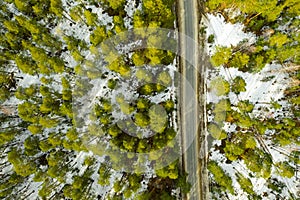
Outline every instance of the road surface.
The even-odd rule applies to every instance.
[[[187,194],[186,198],[190,200],[203,200],[207,199],[208,192],[207,191],[208,185],[206,171],[206,160],[205,122],[205,103],[204,99],[205,89],[204,65],[200,66],[200,61],[202,64],[202,50],[199,44],[199,32],[200,14],[197,0],[178,0],[178,16],[179,36],[181,57],[180,62],[181,79],[180,88],[180,106],[180,116],[182,139],[183,158],[182,161],[184,170],[188,173],[188,180],[192,185],[191,191]],[[202,155],[200,155],[200,147],[201,151]]]

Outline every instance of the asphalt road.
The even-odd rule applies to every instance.
[[[183,58],[180,63],[182,76],[180,91],[181,130],[182,136],[183,162],[183,166],[188,175],[188,180],[192,185],[191,191],[187,195],[187,199],[194,200],[201,200],[201,194],[200,171],[201,169],[199,155],[200,148],[199,147],[199,132],[198,128],[199,124],[199,101],[198,97],[199,91],[199,50],[198,40],[199,36],[199,16],[197,0],[178,0],[179,24],[179,29],[181,33],[180,42],[180,47]]]

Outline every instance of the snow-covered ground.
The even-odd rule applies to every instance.
[[[276,111],[272,109],[269,102],[273,101],[277,101],[284,97],[283,90],[289,85],[288,74],[284,71],[282,66],[277,64],[269,64],[271,65],[266,65],[264,69],[257,73],[242,72],[235,68],[229,68],[219,67],[207,73],[212,78],[220,76],[224,77],[229,83],[237,76],[241,76],[247,84],[245,93],[244,91],[237,95],[231,92],[227,96],[234,105],[241,100],[248,100],[255,105],[254,110],[261,106],[269,108],[267,112],[260,111],[255,114],[270,118],[275,118],[282,115],[281,110]],[[243,40],[247,40],[251,45],[255,40],[255,35],[243,32],[243,25],[226,23],[224,19],[221,15],[214,16],[208,13],[207,18],[204,18],[204,24],[206,27],[206,40],[210,35],[214,35],[214,43],[206,45],[206,50],[209,55],[213,55],[216,46],[224,46],[228,47],[236,45]],[[255,192],[265,200],[273,199],[277,199],[266,186],[266,180],[262,178],[249,177],[249,171],[244,163],[239,161],[235,161],[230,164],[226,164],[224,155],[214,149],[210,149],[211,154],[210,159],[218,161],[219,165],[232,177],[234,187],[237,194],[233,196],[234,195],[229,194],[229,199],[244,200],[248,199],[247,194],[243,192],[236,179],[235,174],[236,172],[240,172],[246,177],[250,178]],[[287,188],[297,197],[297,187],[299,187],[299,183],[296,176],[289,179],[276,176],[276,171],[273,166],[272,172],[274,177],[276,177],[281,181],[286,184]],[[275,162],[288,160],[287,156],[279,153],[273,149],[269,148],[271,154],[274,161]],[[217,96],[212,92],[207,93],[207,102],[217,103],[221,98]],[[283,197],[288,196],[289,191],[285,189],[282,195]],[[287,101],[281,101],[282,106],[287,106]],[[231,126],[225,126],[224,129],[230,131]],[[263,192],[267,192],[269,195],[263,198]],[[212,143],[220,145],[220,141],[215,141]],[[266,80],[266,77],[273,77],[269,80]],[[209,84],[210,80],[208,80],[208,88]],[[209,118],[210,122],[213,118]]]

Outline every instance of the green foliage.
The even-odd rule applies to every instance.
[[[175,102],[171,100],[166,100],[168,101],[163,102],[163,105],[165,109],[168,113],[172,112],[175,108]]]
[[[75,61],[80,62],[84,60],[84,58],[77,49],[74,49],[71,53],[71,54]]]
[[[107,84],[108,86],[108,88],[112,89],[116,89],[115,88],[117,84],[117,80],[113,79],[109,79]]]
[[[286,161],[282,162],[280,162],[275,164],[278,170],[279,175],[285,177],[289,178],[293,177],[295,173],[295,169]]]
[[[54,127],[58,125],[58,120],[54,119],[50,117],[45,117],[47,116],[40,118],[39,119],[39,123],[42,127],[46,128],[50,128]]]
[[[217,103],[215,105],[213,111],[213,113],[224,112],[230,112],[232,110],[231,105],[231,103],[229,99],[222,99]]]
[[[50,0],[50,11],[51,11],[56,15],[59,17],[62,17],[63,15],[63,10],[64,12],[62,5],[62,1],[60,0]]]
[[[150,95],[156,91],[156,84],[150,83],[148,84],[146,84],[142,86],[138,89],[138,92],[143,95]]]
[[[48,4],[51,2],[38,2],[33,6],[32,7],[32,8],[35,14],[42,17],[43,16],[45,16],[48,10],[50,5]]]
[[[249,149],[242,157],[245,163],[249,170],[256,173],[257,176],[260,177],[267,179],[268,178],[271,176],[271,172],[272,162],[270,155],[266,153],[259,149],[255,148],[256,149]]]
[[[236,93],[234,94],[239,94],[239,93],[247,91],[246,90],[246,83],[244,79],[242,77],[238,76],[234,78],[232,83],[231,88],[232,92]]]
[[[253,111],[254,105],[252,103],[251,104],[249,100],[242,100],[244,101],[239,101],[237,105],[237,106],[241,112],[251,113]]]
[[[114,182],[113,188],[116,193],[120,192],[122,190],[123,186],[121,181],[118,181]]]
[[[71,103],[63,103],[60,107],[59,109],[61,114],[70,118],[73,118],[73,112]]]
[[[300,151],[294,150],[290,153],[290,158],[288,159],[292,162],[290,163],[294,163],[299,165],[300,161]]]
[[[154,48],[147,48],[145,52],[145,57],[149,59],[149,63],[151,66],[155,66],[161,64],[162,64],[162,58],[164,57],[164,53],[163,50]]]
[[[97,24],[97,14],[93,13],[88,10],[85,10],[84,13],[84,17],[85,15],[87,25],[92,26]]]
[[[2,87],[0,89],[0,102],[3,102],[7,100],[8,98],[9,100],[10,95],[10,91],[6,88]]]
[[[130,67],[126,64],[123,57],[117,57],[116,59],[112,59],[114,60],[107,66],[109,70],[119,73],[122,77],[129,77],[131,72],[131,71]]]
[[[37,66],[31,59],[27,57],[23,57],[19,55],[15,58],[15,61],[17,65],[18,68],[25,73],[32,75],[33,75],[38,71]]]
[[[296,59],[295,48],[292,47],[294,31],[284,28],[293,23],[295,14],[299,6],[298,1],[285,1],[279,2],[275,0],[267,1],[255,1],[251,2],[239,1],[229,1],[211,0],[206,2],[209,10],[214,10],[224,15],[227,21],[236,22],[238,21],[243,23],[245,27],[244,31],[252,31],[258,37],[258,42],[251,44],[251,48],[245,43],[241,43],[237,47],[233,46],[229,48],[223,47],[217,48],[217,53],[212,57],[211,62],[215,66],[235,67],[243,71],[256,72],[261,70],[267,64],[273,62],[293,64]],[[270,139],[279,146],[291,144],[295,135],[299,136],[299,128],[294,128],[299,122],[294,118],[276,119],[254,118],[253,112],[254,106],[250,101],[239,101],[235,107],[231,104],[229,100],[222,100],[213,106],[214,121],[218,124],[210,124],[208,128],[220,133],[223,121],[229,122],[236,125],[236,132],[231,132],[221,145],[220,152],[224,151],[229,160],[243,160],[248,168],[258,177],[262,177],[268,179],[271,175],[271,171],[273,163],[271,158],[256,141],[263,143],[265,139]],[[213,172],[217,185],[221,185],[223,191],[227,189],[233,193],[232,183],[230,178],[221,175],[226,174],[222,169],[218,168],[217,163],[211,164],[210,162],[209,167]],[[147,59],[151,60],[151,64],[156,64],[161,62],[162,55],[160,51],[152,50],[144,53],[136,54],[134,63],[141,65],[147,63]],[[253,186],[250,179],[245,177],[241,174],[237,174],[237,180],[245,192],[249,194],[248,199],[260,199],[253,190]],[[159,23],[147,21],[144,13],[141,11],[135,13],[134,18],[134,27],[149,26],[160,26]],[[246,82],[240,77],[236,77],[233,81],[231,87],[232,92],[238,94],[246,91]],[[292,177],[294,173],[290,164],[281,162],[276,164],[279,169],[279,176]],[[154,13],[159,12],[150,6],[161,3],[158,1],[144,1],[144,12],[154,19]],[[300,98],[296,95],[288,98],[295,107],[292,109],[297,110]],[[155,93],[155,88],[147,86],[143,88],[145,92],[143,94],[150,95]],[[219,89],[221,95],[225,95],[229,93],[229,86],[224,89]],[[280,109],[281,105],[277,102],[270,102],[274,109]],[[273,183],[272,190],[278,191],[281,186]],[[275,30],[275,34],[263,32],[269,28]],[[165,171],[161,174],[166,177],[167,172]],[[231,13],[241,13],[238,16]],[[271,135],[268,130],[274,130]],[[256,136],[257,131],[262,136]],[[219,174],[217,180],[215,174]],[[145,194],[145,199],[148,198]],[[155,44],[152,40],[151,43]]]
[[[109,184],[109,179],[111,175],[109,168],[106,164],[101,164],[98,172],[99,173],[99,177],[98,182],[101,186],[104,186]]]
[[[254,122],[249,115],[245,114],[237,114],[234,118],[238,119],[236,123],[239,126],[245,128],[250,128],[254,123]]]
[[[25,12],[29,12],[30,11],[30,7],[29,2],[31,1],[26,0],[28,1],[14,0],[14,3],[18,10]]]
[[[231,61],[230,65],[233,67],[235,67],[241,69],[245,68],[249,61],[250,57],[246,54],[239,52],[238,52],[234,54]]]
[[[90,40],[93,45],[96,46],[106,39],[107,37],[106,27],[104,26],[97,26],[93,33],[90,36]]]
[[[135,109],[132,105],[129,105],[131,104],[127,102],[123,102],[121,103],[120,104],[120,108],[123,113],[127,115],[131,114]]]
[[[25,152],[27,155],[32,156],[38,153],[39,151],[39,141],[38,137],[34,136],[28,136],[30,137],[26,138],[24,142]]]
[[[208,129],[209,133],[213,136],[212,137],[218,140],[222,140],[227,138],[227,135],[225,131],[220,128],[217,124],[211,123],[208,125]]]
[[[112,9],[116,10],[120,8],[125,4],[125,0],[107,0],[109,4],[109,5]]]
[[[101,99],[101,102],[103,111],[108,113],[112,111],[112,106],[110,101],[106,99]]]
[[[248,134],[244,134],[240,132],[236,132],[230,139],[230,142],[229,140],[225,142],[225,147],[224,149],[225,155],[228,159],[232,161],[242,158],[245,155],[243,154],[249,150],[247,149],[255,149],[257,145],[254,137]]]
[[[184,175],[180,175],[178,179],[176,181],[176,185],[181,189],[183,194],[188,194],[186,193],[190,192],[190,190],[192,186],[188,181],[187,183],[187,174],[182,174]]]
[[[75,6],[70,9],[70,13],[69,14],[72,20],[76,21],[77,22],[82,20],[81,16],[83,15],[83,10],[81,6],[80,5],[76,5],[78,6]]]
[[[125,26],[124,25],[124,19],[120,16],[114,16],[113,18],[114,24],[114,26],[115,24],[114,29],[116,33],[121,33],[121,32],[126,30]],[[123,36],[122,34],[121,37]]]
[[[139,98],[137,101],[136,105],[138,110],[144,111],[148,109],[150,107],[150,103],[148,99],[144,98]]]
[[[282,47],[283,45],[289,42],[289,40],[287,36],[287,35],[279,33],[275,34],[271,36],[269,41],[271,46],[274,46],[278,48]]]
[[[167,166],[163,167],[165,168],[157,169],[156,171],[157,175],[163,178],[169,177],[171,179],[177,179],[179,175],[178,172],[178,168],[175,166],[178,164],[176,160],[175,162],[172,163]]]
[[[39,24],[34,20],[28,19],[26,17],[22,16],[15,16],[16,19],[21,26],[25,28],[33,35],[37,34],[41,34],[45,29]]]
[[[133,53],[132,57],[132,61],[135,66],[142,66],[146,63],[146,59],[143,53],[143,51],[137,51]]]
[[[168,117],[166,112],[164,108],[162,106],[158,105],[152,105],[149,110],[150,126],[151,130],[152,130],[157,133],[161,133],[165,130],[167,122]]]
[[[282,189],[285,187],[285,183],[282,182],[277,180],[278,179],[275,179],[271,178],[267,180],[267,184],[268,188],[269,188],[273,191],[275,192],[282,193]]]
[[[222,99],[217,103],[215,104],[213,110],[212,109],[214,116],[214,122],[215,122],[220,126],[222,126],[225,121],[230,121],[231,119],[231,105],[229,99]]]
[[[221,96],[226,95],[230,92],[230,85],[228,81],[227,81],[222,77],[217,77],[212,80],[210,84],[210,88],[215,91],[217,96]]]
[[[26,101],[23,103],[18,105],[18,112],[20,117],[25,121],[26,121],[30,122],[35,123],[39,121],[38,114],[39,112],[39,108],[33,103],[31,103],[27,101]]]
[[[123,194],[126,199],[127,199],[131,197],[133,192],[130,190],[128,189],[124,191]]]
[[[18,133],[17,132],[13,130],[8,130],[10,131],[1,131],[0,134],[0,146],[11,141],[16,137],[14,136]]]
[[[214,41],[215,39],[213,34],[209,35],[209,36],[207,40],[208,43],[214,43]]]
[[[231,57],[232,51],[231,53],[231,48],[223,47],[218,47],[216,48],[216,52],[211,58],[211,62],[213,66],[217,67],[223,65],[227,63]]]
[[[155,0],[145,0],[147,1],[143,1],[143,8],[144,12],[148,15],[147,17],[148,23],[155,21],[159,23],[161,23],[161,27],[166,28],[168,28],[173,27],[172,22],[173,22],[175,17],[171,10],[173,1]]]
[[[33,181],[34,180],[36,182],[42,182],[46,179],[46,175],[45,172],[44,172],[41,170],[37,170],[35,174],[34,175]]]
[[[224,149],[226,156],[229,160],[233,161],[238,159],[238,156],[242,155],[244,153],[245,149],[241,146],[237,145],[237,144],[226,141],[226,147]]]
[[[133,18],[134,28],[141,28],[146,26],[146,22],[144,21],[144,17],[141,11],[139,11],[139,10],[135,12]]]
[[[40,141],[39,144],[39,148],[44,152],[46,152],[52,149],[53,147],[49,142],[48,140],[43,140],[45,141]]]
[[[62,143],[61,136],[59,134],[51,133],[50,132],[48,140],[51,145],[55,147],[58,146],[60,146]]]
[[[78,131],[77,133],[76,129],[72,128],[68,130],[66,134],[66,137],[71,141],[73,141],[77,139],[78,137]]]
[[[111,126],[108,130],[108,134],[114,137],[115,137],[121,133],[121,131],[118,126],[115,125]]]
[[[255,194],[255,192],[253,190],[253,185],[250,179],[248,178],[247,178],[240,173],[238,173],[237,176],[237,180],[243,190],[247,193],[251,195]]]
[[[153,79],[153,74],[149,71],[145,69],[138,69],[136,72],[136,76],[139,81],[145,81],[147,83],[151,83]]]
[[[141,127],[145,127],[149,125],[150,124],[150,120],[148,116],[146,114],[142,113],[136,113],[135,116],[135,121],[136,125],[140,126]]]
[[[172,83],[172,79],[170,75],[167,71],[164,71],[162,72],[158,75],[157,82],[162,85],[166,87],[170,85]]]
[[[18,149],[14,149],[8,153],[7,157],[9,162],[13,163],[14,171],[19,175],[26,177],[36,172],[36,165],[31,160],[27,159],[26,158]]]
[[[213,174],[214,178],[214,179],[219,186],[220,186],[221,190],[225,191],[227,190],[232,194],[234,193],[234,189],[232,185],[232,181],[228,174],[226,174],[223,170],[217,163],[218,162],[213,161],[209,161],[208,164],[208,170]]]
[[[18,25],[15,21],[11,21],[5,20],[3,23],[3,24],[8,30],[9,31],[13,33],[17,33],[16,34],[20,32],[21,31],[19,26]]]
[[[10,151],[4,151],[3,157],[8,152],[8,161],[12,163],[14,174],[5,174],[5,178],[0,181],[0,198],[15,198],[16,191],[26,189],[27,181],[32,179],[37,182],[41,182],[38,193],[40,199],[61,199],[68,198],[76,200],[91,199],[97,199],[91,186],[94,177],[90,177],[98,166],[93,157],[87,157],[84,162],[85,167],[79,172],[76,164],[76,156],[87,150],[81,138],[87,136],[79,128],[80,120],[74,119],[73,106],[73,97],[84,97],[88,90],[92,88],[90,81],[101,76],[103,71],[96,65],[85,60],[90,51],[98,59],[104,58],[108,69],[121,75],[120,79],[130,77],[132,63],[136,65],[150,64],[157,68],[156,64],[168,64],[174,61],[174,52],[157,49],[148,49],[135,52],[130,60],[127,54],[121,57],[115,48],[115,44],[103,44],[104,40],[115,34],[126,30],[124,19],[128,17],[124,10],[125,0],[82,1],[77,3],[58,0],[43,1],[31,0],[5,0],[1,5],[1,23],[4,28],[0,41],[2,49],[0,63],[4,71],[13,72],[22,78],[24,73],[25,82],[35,82],[35,78],[39,78],[41,83],[28,86],[20,86],[14,92],[13,88],[4,88],[11,85],[0,73],[0,84],[5,85],[1,90],[1,100],[5,101],[14,94],[20,101],[18,105],[18,116],[7,116],[9,124],[18,128],[6,128],[0,134],[0,144],[5,146]],[[133,103],[127,103],[124,98],[119,103],[122,111],[135,121],[127,126],[133,132],[137,132],[136,124],[142,127],[149,127],[160,134],[150,139],[142,139],[127,137],[113,119],[111,113],[114,109],[111,101],[101,100],[95,111],[88,120],[94,120],[86,130],[92,135],[87,138],[100,140],[104,138],[114,140],[125,150],[139,152],[146,152],[150,149],[155,149],[166,145],[170,146],[179,145],[169,141],[176,137],[176,132],[168,123],[168,114],[175,109],[175,102],[168,100],[160,103],[161,109],[153,106],[148,97],[141,96]],[[141,21],[134,21],[133,25],[155,27],[174,28],[173,0],[161,0],[149,1],[142,2],[143,9],[134,13],[134,18]],[[136,75],[140,81],[147,83],[140,91],[144,95],[154,95],[163,91],[172,84],[172,78],[166,69],[153,69],[146,71],[136,71]],[[175,199],[170,194],[180,173],[178,169],[172,163],[167,170],[167,175],[164,179],[154,177],[161,182],[159,188],[154,188],[153,194],[143,196],[152,199]],[[114,188],[118,193],[116,198],[135,198],[144,176],[140,174],[126,174]],[[111,161],[117,158],[106,159],[108,165],[101,163],[99,170],[99,177],[98,184],[103,185],[110,185],[111,175]],[[89,26],[91,45],[79,38],[78,35],[65,29],[70,25],[74,27]],[[99,23],[97,14],[92,13],[91,6],[101,7],[107,15],[113,16],[113,23],[111,27]],[[175,40],[164,41],[162,37],[157,38],[158,33],[153,33],[150,38],[145,38],[145,44],[150,45],[176,44]],[[117,78],[107,81],[108,88],[115,89],[117,84]],[[153,161],[161,158],[163,152],[152,154]],[[75,67],[70,62],[69,55],[78,63]],[[71,23],[65,27],[61,27],[62,22]],[[188,191],[187,184],[179,184]],[[33,135],[25,135],[29,130]],[[22,125],[18,126],[16,122],[20,121]],[[16,73],[19,68],[22,73]],[[157,72],[154,77],[153,70]]]
[[[207,5],[209,9],[214,10],[218,8],[223,1],[221,0],[209,0],[211,1],[207,1]]]
[[[296,97],[292,97],[290,100],[293,104],[298,105],[300,105],[300,96]]]
[[[251,136],[246,138],[244,143],[245,147],[245,148],[249,149],[247,148],[254,149],[256,146],[256,141],[254,137]]]

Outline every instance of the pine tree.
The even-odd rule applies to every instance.
[[[171,82],[172,84],[172,79],[170,75],[167,71],[164,71],[160,73],[157,78],[157,82],[162,85],[166,87],[169,86],[170,86]]]
[[[14,0],[14,3],[18,10],[20,10],[22,12],[29,13],[31,12],[30,1],[31,0],[20,1],[22,0]]]
[[[106,27],[104,26],[97,26],[93,33],[90,36],[90,40],[93,45],[96,46],[98,45],[106,39],[107,37]]]
[[[8,161],[12,163],[14,167],[14,171],[19,175],[26,177],[36,172],[36,165],[33,161],[28,159],[22,154],[21,153],[19,149],[14,148],[14,149],[9,152],[7,156],[8,160]]]
[[[147,70],[145,69],[138,69],[136,72],[136,76],[139,81],[145,81],[147,83],[151,83],[153,79],[153,74]]]
[[[17,65],[18,68],[25,73],[27,73],[31,75],[33,75],[38,72],[38,68],[36,64],[35,64],[33,60],[32,60],[28,57],[24,57],[20,55],[18,55],[17,57],[16,55],[15,61]]]
[[[50,3],[50,11],[54,13],[57,16],[61,18],[63,15],[64,10],[63,9],[61,0],[51,0]]]
[[[248,178],[247,178],[240,173],[237,173],[237,180],[241,187],[247,194],[254,195],[255,193],[253,189],[253,185],[250,179]]]
[[[222,77],[218,77],[214,79],[213,79],[210,84],[210,88],[214,91],[215,91],[217,96],[221,96],[226,95],[230,92],[230,85],[228,81],[227,81]]]
[[[275,164],[276,168],[277,167],[279,175],[283,177],[291,178],[293,177],[295,173],[295,169],[286,161],[282,162],[280,162]]]
[[[209,133],[213,136],[212,137],[218,140],[222,140],[227,138],[227,135],[225,131],[220,128],[217,124],[211,123],[208,125],[208,129]]]
[[[219,167],[216,161],[210,161],[208,164],[208,170],[214,175],[214,179],[219,186],[220,184],[220,186],[223,191],[228,190],[232,195],[234,192],[234,190],[232,185],[232,181],[228,174],[226,174],[220,166]]]
[[[149,124],[150,123],[149,118],[146,114],[142,113],[136,113],[135,116],[135,121],[136,125],[140,126],[141,127],[147,127]]]
[[[33,156],[39,152],[39,141],[38,137],[34,136],[30,136],[26,138],[24,144],[25,150],[25,154],[29,156]]]
[[[85,10],[84,13],[84,17],[85,15],[87,25],[92,26],[98,25],[97,24],[97,14],[93,13],[88,10]]]
[[[120,8],[125,4],[125,0],[107,0],[109,4],[109,5],[112,9],[116,10]]]
[[[211,57],[211,61],[212,65],[216,67],[227,64],[230,58],[231,58],[232,52],[231,48],[223,47],[217,47],[216,49],[216,53]]]
[[[100,185],[104,186],[109,184],[109,179],[111,175],[109,166],[105,164],[101,164],[98,172],[99,173],[99,177],[98,182]]]
[[[233,54],[232,60],[230,62],[230,66],[238,68],[242,70],[246,67],[248,63],[250,58],[247,54],[239,52],[235,52],[237,53]]]
[[[151,106],[148,113],[149,113],[150,122],[150,126],[151,130],[152,130],[157,133],[161,133],[165,130],[167,122],[168,116],[167,118],[167,114],[165,110],[162,106],[158,105],[155,105]]]
[[[18,105],[18,112],[20,117],[25,121],[31,122],[33,123],[37,123],[39,119],[38,114],[39,116],[39,108],[33,103],[27,101],[23,103]]]

